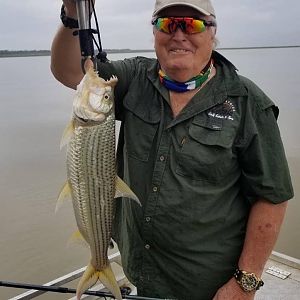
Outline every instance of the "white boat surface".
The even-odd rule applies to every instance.
[[[256,293],[255,300],[300,300],[300,260],[293,258],[277,252],[273,251],[265,267],[262,277],[265,283],[263,287]],[[136,295],[136,289],[127,279],[124,274],[121,265],[121,261],[120,252],[109,255],[109,259],[111,263],[120,287],[129,287],[131,291],[130,295]],[[85,267],[84,267],[47,283],[43,286],[61,286],[77,279],[83,274]],[[26,292],[9,299],[10,300],[26,300],[36,298],[47,292],[44,291],[30,290]],[[84,295],[83,294],[82,299],[87,300],[104,300],[105,298],[96,296]],[[96,291],[107,291],[102,284],[99,284],[90,289]],[[75,297],[68,298],[66,295],[66,299],[71,300],[76,300]]]

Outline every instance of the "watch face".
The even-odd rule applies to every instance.
[[[258,282],[254,275],[246,275],[244,274],[241,279],[241,285],[245,291],[250,291],[248,292],[255,290],[257,286]]]

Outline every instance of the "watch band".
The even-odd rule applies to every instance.
[[[235,271],[233,276],[234,276],[237,282],[245,292],[250,292],[259,290],[264,284],[263,280],[255,275],[254,273],[249,273],[238,268]]]
[[[78,20],[71,18],[66,16],[65,10],[65,6],[63,5],[62,4],[60,18],[64,26],[65,27],[71,29],[78,29],[79,27]]]

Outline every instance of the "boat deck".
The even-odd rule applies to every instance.
[[[265,267],[263,275],[264,285],[256,294],[255,300],[300,300],[300,271],[298,263],[287,265],[285,261],[272,256],[268,261]],[[275,267],[287,272],[291,273],[286,279],[282,279],[274,276],[265,272],[271,267]]]
[[[268,261],[265,267],[263,275],[264,285],[256,294],[255,300],[300,300],[300,269],[296,267],[299,267],[296,263],[292,264],[289,261],[290,266],[286,265],[284,259],[281,259],[276,256],[272,255]],[[284,275],[285,271],[291,274],[286,278],[282,279],[268,273],[267,272],[270,267],[272,271],[273,269],[282,270]],[[103,298],[96,297],[92,296],[87,296],[82,299],[89,300],[103,300]],[[72,298],[69,300],[74,300],[77,298]],[[124,285],[127,283],[123,281]],[[131,284],[127,282],[129,286]]]
[[[300,300],[300,260],[289,257],[276,252],[273,252],[265,267],[262,277],[265,284],[256,294],[255,300]],[[128,282],[120,265],[120,257],[119,253],[114,253],[110,258],[118,282],[120,287],[124,286],[132,288],[131,296],[136,295],[136,290],[134,286]],[[67,282],[69,282],[81,276],[85,268],[82,268],[44,285],[47,286],[56,286],[63,285]],[[35,298],[45,292],[31,290],[18,296],[14,297],[8,300],[22,300]],[[111,298],[105,297],[107,298],[86,295],[82,295],[82,300],[106,300]],[[99,284],[90,290],[101,291],[106,292],[103,285]],[[72,300],[76,300],[76,297],[69,298],[66,295],[66,299]],[[270,273],[275,273],[275,275],[268,274]]]

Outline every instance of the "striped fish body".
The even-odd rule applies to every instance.
[[[111,237],[111,231],[115,208],[115,202],[114,198],[115,194],[116,177],[115,164],[115,122],[113,110],[102,124],[86,125],[79,121],[74,120],[74,134],[70,141],[67,151],[67,159],[68,181],[71,187],[73,206],[76,220],[79,231],[89,245],[91,253],[91,264],[97,270],[105,269],[108,265],[107,251]]]
[[[116,299],[122,299],[119,287],[110,266],[107,252],[111,237],[112,224],[115,208],[115,197],[123,196],[133,198],[138,201],[136,197],[124,182],[116,176],[115,163],[115,127],[114,104],[114,88],[118,79],[114,77],[107,81],[102,78],[91,68],[87,72],[78,86],[73,104],[73,118],[64,133],[61,146],[67,143],[67,170],[68,180],[59,197],[58,204],[67,196],[71,194],[77,226],[82,238],[88,243],[91,254],[91,260],[77,287],[77,299],[80,299],[82,294],[99,280],[112,292]]]

